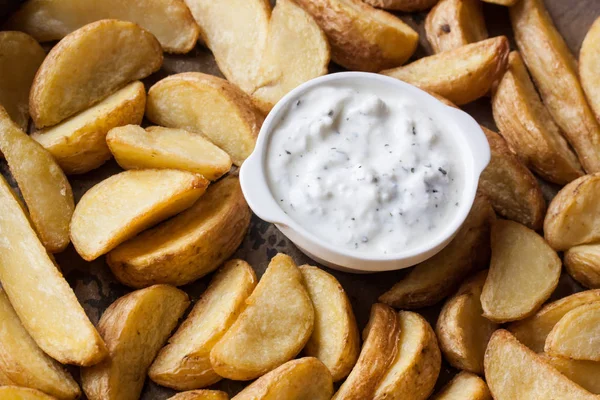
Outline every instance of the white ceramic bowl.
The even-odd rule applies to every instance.
[[[276,105],[267,117],[261,129],[254,151],[241,167],[240,178],[243,193],[249,205],[256,215],[268,222],[272,223],[302,251],[310,257],[327,266],[348,272],[363,273],[393,270],[410,267],[431,257],[444,248],[455,235],[466,218],[473,204],[480,174],[490,161],[490,149],[486,137],[477,122],[465,112],[445,105],[427,93],[413,86],[399,80],[378,74],[358,72],[342,72],[319,77],[301,85],[289,93]],[[271,134],[289,105],[308,89],[335,81],[355,82],[357,80],[365,81],[371,85],[384,85],[409,94],[417,101],[445,122],[456,138],[466,169],[463,197],[454,219],[437,234],[416,248],[401,253],[373,255],[338,247],[324,241],[308,231],[283,212],[273,196],[269,186],[266,168],[266,160]]]

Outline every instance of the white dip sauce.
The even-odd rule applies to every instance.
[[[309,89],[291,103],[271,135],[267,156],[269,186],[277,202],[289,216],[308,231],[336,246],[372,254],[391,254],[417,247],[428,237],[435,236],[455,216],[462,194],[462,185],[465,166],[459,156],[458,145],[442,122],[405,94],[396,90],[341,83]]]

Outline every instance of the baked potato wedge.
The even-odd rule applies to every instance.
[[[116,20],[101,20],[84,26],[68,35],[52,48],[37,73],[32,85],[29,101],[31,115],[37,128],[41,128],[54,125],[102,100],[130,82],[143,78],[158,70],[162,64],[163,59],[162,48],[154,36],[134,23]]]
[[[588,288],[600,288],[600,244],[591,244],[589,245],[583,245],[574,247],[565,252],[564,257],[564,263],[567,271],[570,276],[582,285]]]
[[[451,294],[465,277],[475,270],[487,266],[490,258],[490,241],[491,223],[495,218],[495,214],[485,196],[478,195],[468,216],[454,239],[441,251],[435,256],[413,268],[408,275],[379,297],[379,301],[396,308],[411,309],[432,306]]]
[[[578,78],[577,63],[560,34],[555,27],[544,5],[543,0],[524,0],[516,3],[510,10],[511,21],[517,46],[535,82],[543,101],[554,120],[562,130],[577,154],[584,169],[589,173],[600,172],[600,126],[589,106]]]
[[[193,391],[181,392],[169,398],[168,400],[229,400],[229,396],[224,392],[216,390],[195,390]]]
[[[576,360],[560,357],[550,356],[546,354],[541,354],[542,358],[549,364],[551,365],[568,378],[588,391],[595,394],[600,394],[600,381],[598,377],[600,373],[600,363],[594,361]]]
[[[595,113],[597,119],[600,123],[600,32],[600,16],[592,25],[583,41],[579,56],[579,75],[581,83],[590,105]]]
[[[289,361],[258,379],[232,398],[232,400],[275,400],[279,399],[294,400],[302,400],[306,399],[317,400],[330,400],[333,393],[333,382],[328,368],[316,358],[310,357],[306,357],[300,359]]]
[[[222,378],[213,371],[210,362],[210,351],[232,325],[246,306],[246,300],[255,288],[257,280],[253,268],[243,260],[231,260],[226,263],[216,274],[206,290],[195,304],[191,312],[170,339],[167,345],[161,349],[149,370],[149,377],[156,383],[178,390],[188,390],[206,387],[215,383]]]
[[[36,40],[23,32],[9,31],[1,31],[0,36],[0,74],[3,78],[0,82],[0,106],[4,107],[10,117],[23,131],[27,131],[29,120],[29,92],[36,73],[45,58],[46,53]]]
[[[0,369],[0,387],[3,386],[16,386],[14,382],[10,380],[6,374]]]
[[[302,275],[291,257],[279,253],[271,260],[267,269],[255,289],[247,300],[247,307],[212,349],[210,353],[210,362],[215,372],[222,377],[238,380],[249,380],[254,379],[280,366],[298,354],[309,340],[314,326],[314,310],[308,293],[304,285]]]
[[[49,252],[54,253],[64,250],[69,243],[69,224],[75,208],[71,186],[66,177],[50,153],[32,139],[12,121],[5,110],[0,105],[0,150],[4,155],[11,172],[22,194],[28,209],[32,223],[43,244]]]
[[[0,388],[0,398],[7,400],[56,400],[56,398],[37,390],[23,387],[13,386],[5,386]]]
[[[111,154],[106,143],[106,136],[110,129],[118,126],[141,123],[145,110],[146,94],[143,82],[137,81],[128,85],[86,110],[79,113],[52,127],[36,131],[30,136],[49,151],[66,174],[82,174],[98,167],[110,158]]]
[[[334,62],[350,70],[354,70],[375,72],[388,68],[396,67],[407,61],[416,50],[418,43],[418,33],[395,16],[384,11],[378,10],[359,0],[294,0],[316,19],[317,23],[325,33],[331,46],[331,57]]]
[[[244,198],[237,176],[229,176],[208,187],[207,193],[188,210],[120,245],[108,254],[107,263],[118,280],[128,286],[139,288],[158,283],[167,283],[178,286],[192,282],[215,270],[232,255],[242,242],[250,223],[251,212]]]
[[[515,51],[510,53],[509,58],[508,68],[493,93],[492,104],[494,119],[502,135],[514,152],[524,161],[526,165],[546,180],[559,184],[566,184],[583,175],[584,173],[578,159],[563,136],[562,132],[542,103],[519,53]]]
[[[305,355],[315,357],[325,364],[331,373],[334,382],[345,378],[350,372],[357,361],[360,350],[360,338],[353,310],[349,300],[343,288],[335,277],[317,267],[305,265],[300,267],[301,272],[315,311],[315,323],[313,332],[304,350]]]
[[[41,42],[58,40],[87,24],[100,20],[110,18],[134,22],[150,32],[156,37],[165,51],[175,53],[186,53],[194,47],[199,35],[199,30],[190,12],[183,2],[179,0],[153,0],[131,1],[107,0],[100,1],[72,0],[30,0],[14,13],[7,24],[7,27],[28,33]]]
[[[427,321],[419,314],[407,311],[399,311],[398,316],[400,330],[396,344],[395,357],[375,390],[374,400],[426,400],[433,390],[441,368],[441,354],[434,331]]]
[[[138,125],[127,125],[112,129],[106,137],[106,142],[119,165],[125,169],[144,169],[148,168],[165,169],[178,169],[200,174],[210,180],[216,180],[229,171],[232,165],[230,156],[201,135],[180,129],[166,128],[155,126],[144,129]]]
[[[222,79],[202,73],[191,72],[172,75],[154,84],[149,91],[146,111],[148,119],[159,125],[186,130],[203,134],[210,140],[230,155],[235,165],[240,166],[253,150],[257,136],[262,124],[264,117],[254,106],[250,97],[232,84]]]
[[[509,7],[512,6],[518,2],[520,0],[480,0],[487,3],[488,3],[500,5]]]
[[[579,360],[600,361],[600,348],[599,344],[600,338],[600,302],[594,302],[582,305],[566,313],[557,323],[547,337],[544,350],[549,355]]]
[[[435,93],[458,105],[462,105],[473,101],[487,94],[497,80],[501,78],[505,71],[509,52],[509,42],[505,36],[499,36],[464,46],[420,59],[408,65],[381,71],[381,73],[398,79]]]
[[[439,0],[363,0],[368,4],[372,5],[372,6],[389,10],[398,11],[408,12],[423,11],[428,9],[434,6]]]
[[[99,183],[86,192],[78,203],[72,218],[70,228],[71,239],[78,253],[87,261],[91,261],[108,252],[123,242],[149,227],[188,208],[204,193],[209,182],[202,176],[184,171],[150,169],[125,171],[110,177]]]
[[[465,371],[460,371],[449,383],[443,387],[441,391],[432,398],[432,400],[492,400],[491,394],[487,385],[483,379],[476,375]]]
[[[132,292],[118,299],[107,308],[99,321],[98,328],[108,347],[109,356],[99,364],[81,369],[81,380],[84,391],[89,400],[134,400],[139,399],[148,369],[154,358],[169,336],[190,303],[187,293],[168,285],[156,285],[151,287]]]
[[[483,15],[482,6],[480,0],[442,0],[428,13],[425,23],[425,33],[434,53],[438,53],[458,48],[465,45],[487,39],[488,34]]]
[[[92,365],[102,360],[107,355],[106,347],[100,336],[88,318],[69,285],[37,237],[21,204],[4,178],[0,177],[0,232],[8,232],[0,242],[0,281],[14,309],[25,328],[41,349],[51,357],[62,363],[81,365]]]

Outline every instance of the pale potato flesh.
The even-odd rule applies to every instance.
[[[237,380],[249,380],[254,379],[280,366],[298,354],[310,338],[314,324],[314,310],[309,295],[304,285],[302,275],[292,259],[285,254],[278,254],[271,261],[266,271],[255,289],[247,300],[247,307],[231,327],[212,349],[210,355],[210,361],[215,372],[222,377]]]
[[[600,373],[600,362],[581,360],[576,360],[542,354],[544,360],[551,365],[568,378],[588,391],[595,394],[600,394],[600,381],[598,377]]]
[[[46,55],[42,47],[31,37],[25,33],[13,31],[1,31],[0,36],[0,74],[3,78],[0,82],[0,106],[4,107],[10,117],[22,130],[27,131],[29,120],[29,93],[35,75]]]
[[[600,16],[593,24],[584,39],[581,48],[579,58],[579,74],[582,86],[587,96],[588,101],[595,113],[598,122],[600,122]]]
[[[0,371],[15,385],[33,388],[54,396],[61,400],[70,400],[79,398],[81,392],[78,385],[69,373],[57,362],[44,353],[38,346],[23,326],[3,290],[0,288]]]
[[[552,356],[557,356],[579,360],[600,361],[600,302],[594,302],[582,305],[566,313],[558,322],[547,337],[544,349],[546,353]]]
[[[407,311],[399,311],[398,316],[400,331],[396,343],[395,357],[375,390],[373,400],[426,400],[433,390],[441,368],[441,354],[434,331],[427,321],[419,314]]]
[[[56,400],[56,398],[34,389],[27,388],[15,386],[5,386],[0,388],[0,397],[4,400]]]
[[[0,105],[0,150],[4,155],[11,172],[22,194],[28,209],[31,220],[43,244],[50,253],[60,252],[65,249],[69,243],[69,224],[75,208],[71,186],[65,175],[50,153],[32,139],[11,120],[5,110]]]
[[[493,85],[502,75],[505,71],[509,52],[509,42],[505,36],[499,36],[464,46],[420,59],[408,65],[382,71],[381,73],[398,79],[435,93],[458,105],[462,105],[474,101],[489,92]]]
[[[216,390],[195,390],[193,391],[181,392],[169,398],[168,400],[229,400],[229,396],[224,392]]]
[[[485,377],[494,400],[525,400],[560,399],[597,400],[597,396],[590,393],[571,381],[548,364],[539,356],[523,345],[506,330],[498,330],[492,336],[485,355]]]
[[[492,397],[488,387],[484,380],[478,376],[469,372],[462,371],[455,376],[441,391],[432,398],[432,400],[492,400]]]
[[[317,267],[306,265],[299,267],[315,310],[315,326],[311,337],[304,350],[305,355],[315,357],[325,364],[331,373],[334,382],[345,378],[350,372],[357,361],[360,350],[360,337],[353,310],[349,300],[343,288],[335,277]]]
[[[254,106],[250,97],[235,86],[225,80],[206,74],[194,72],[172,75],[156,83],[149,91],[146,111],[148,119],[159,125],[186,130],[203,134],[216,145],[229,154],[236,165],[240,166],[253,150],[258,134],[263,122],[264,117]]]
[[[257,280],[252,267],[243,260],[231,260],[226,263],[216,274],[206,290],[195,304],[189,315],[169,340],[168,344],[160,350],[149,371],[149,377],[156,383],[178,390],[188,390],[206,387],[215,383],[222,378],[213,371],[210,362],[210,352],[215,345],[236,320],[246,306],[246,300],[255,288]]]
[[[68,174],[82,174],[98,167],[110,158],[111,154],[106,142],[106,135],[114,127],[130,124],[138,124],[142,121],[145,109],[146,93],[142,82],[136,81],[119,90],[98,103],[83,111],[52,127],[36,131],[30,135],[34,139],[50,152],[64,172]]]
[[[30,112],[37,129],[54,125],[102,100],[130,82],[146,77],[160,68],[163,60],[162,48],[154,36],[134,23],[115,20],[101,20],[84,26],[68,35],[53,47],[36,74],[30,93]]]
[[[290,361],[261,377],[232,398],[232,400],[319,400],[330,400],[333,393],[333,384],[330,372],[326,366],[317,359],[312,357],[308,357]]]
[[[0,235],[3,239],[0,243],[0,281],[11,303],[25,328],[43,351],[59,362],[80,365],[90,365],[101,361],[106,355],[106,347],[100,336],[86,315],[75,295],[39,240],[28,219],[21,205],[5,180],[0,177]]]
[[[198,133],[189,132],[181,129],[165,128],[156,126],[144,129],[137,125],[126,125],[111,130],[106,137],[106,141],[110,150],[121,167],[125,169],[144,169],[148,168],[165,169],[177,169],[197,173],[212,181],[219,178],[230,170],[232,163],[229,155]]]
[[[570,276],[582,285],[588,288],[600,288],[600,244],[591,244],[589,245],[583,245],[570,248],[564,255],[564,263],[567,271]]]
[[[178,286],[192,282],[213,271],[232,255],[242,242],[250,223],[251,212],[242,193],[238,177],[230,175],[210,186],[204,196],[186,211],[122,244],[108,254],[107,263],[118,280],[131,287],[144,287],[157,283],[167,283]]]
[[[115,19],[129,21],[136,23],[156,36],[165,51],[176,53],[186,53],[194,47],[199,35],[199,30],[190,12],[183,2],[179,0],[130,0],[126,1],[116,0],[89,1],[85,0],[31,0],[24,4],[9,20],[7,27],[28,33],[41,42],[59,40],[70,33],[92,22],[104,19]]]
[[[372,6],[389,10],[406,12],[423,11],[432,7],[439,1],[437,0],[363,0],[368,4],[372,5]]]
[[[77,205],[71,221],[71,239],[76,250],[85,260],[90,261],[111,250],[123,242],[149,227],[188,208],[204,193],[209,182],[202,176],[184,171],[151,169],[125,171],[110,177],[99,183],[86,192]]]
[[[99,364],[81,370],[82,387],[89,400],[138,400],[141,394],[148,368],[167,339],[190,303],[186,293],[170,285],[156,285],[148,288],[132,292],[116,300],[103,314],[97,328],[108,346],[109,356]]]

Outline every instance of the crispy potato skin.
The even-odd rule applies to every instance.
[[[460,399],[465,400],[492,400],[492,397],[488,387],[484,380],[478,376],[469,372],[461,371],[437,394],[431,400],[456,400]]]
[[[229,400],[229,396],[224,392],[216,390],[194,390],[192,391],[182,392],[175,395],[169,398],[168,400]]]
[[[600,361],[600,353],[598,343],[599,336],[598,332],[600,325],[600,302],[594,302],[582,305],[566,313],[558,322],[549,334],[546,339],[544,350],[546,354],[577,360]]]
[[[596,244],[591,244],[589,245],[583,245],[570,248],[564,255],[564,262],[566,269],[570,276],[582,285],[588,288],[593,289],[600,288],[600,245]]]
[[[590,105],[594,111],[599,124],[600,122],[600,16],[593,24],[585,37],[580,51],[579,60],[579,74],[582,86],[586,94]]]
[[[434,6],[439,0],[363,0],[368,4],[372,5],[372,6],[389,10],[398,11],[408,12],[423,11],[428,9]]]
[[[5,386],[0,388],[0,398],[11,400],[55,400],[55,398],[40,391],[33,389],[15,386]]]

